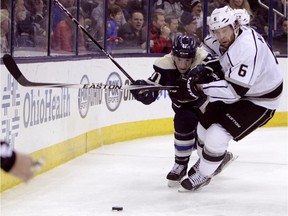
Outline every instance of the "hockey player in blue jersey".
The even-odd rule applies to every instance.
[[[195,148],[196,128],[201,111],[201,107],[205,107],[206,97],[205,95],[194,96],[188,93],[186,82],[176,91],[170,91],[169,93],[172,103],[172,107],[175,113],[174,118],[174,137],[175,159],[175,163],[172,169],[167,176],[169,187],[175,186],[186,175],[188,163],[192,152]],[[196,40],[192,37],[184,35],[181,35],[176,37],[173,44],[172,52],[156,60],[153,66],[155,72],[151,76],[148,80],[136,80],[134,84],[136,85],[159,84],[164,86],[167,85],[182,85],[177,81],[186,79],[189,71],[198,64],[207,64],[215,61],[207,52],[197,46]],[[131,92],[136,100],[140,101],[144,104],[148,105],[155,101],[158,95],[157,91],[132,90]]]
[[[252,28],[240,25],[235,14],[235,11],[228,7],[223,7],[213,11],[210,17],[209,26],[211,33],[204,39],[203,48],[212,54],[219,56],[220,62],[224,76],[222,79],[213,79],[212,73],[205,65],[199,66],[190,71],[188,80],[184,80],[192,96],[205,94],[208,98],[209,102],[203,115],[201,115],[197,130],[198,139],[197,148],[199,159],[192,168],[187,178],[182,181],[180,191],[194,191],[208,184],[213,176],[219,164],[223,163],[228,147],[229,141],[233,140],[238,141],[245,137],[256,129],[267,123],[273,116],[279,104],[283,86],[283,77],[276,59],[273,53],[262,37],[255,31]]]

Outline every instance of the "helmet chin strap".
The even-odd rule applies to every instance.
[[[240,24],[238,21],[235,21],[234,31],[235,39],[239,36]]]

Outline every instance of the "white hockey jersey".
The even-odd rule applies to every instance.
[[[204,93],[209,96],[209,101],[215,101],[220,100],[226,103],[232,103],[238,100],[246,99],[260,106],[275,110],[279,105],[283,82],[283,76],[275,56],[263,38],[254,30],[248,27],[241,26],[240,33],[236,39],[227,50],[223,50],[215,37],[208,35],[203,41],[202,48],[212,54],[219,56],[221,66],[226,79],[202,85]]]

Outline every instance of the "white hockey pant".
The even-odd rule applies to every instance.
[[[212,124],[207,130],[199,123],[197,127],[197,131],[199,143],[197,146],[197,152],[200,159],[199,170],[202,175],[207,176],[211,176],[223,160],[228,147],[229,142],[233,137],[219,124]]]

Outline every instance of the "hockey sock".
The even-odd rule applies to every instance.
[[[175,156],[175,163],[182,165],[187,165],[189,161],[190,157],[183,157]]]

